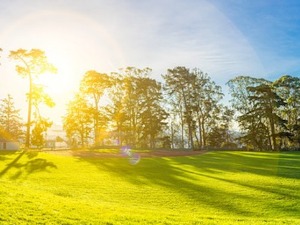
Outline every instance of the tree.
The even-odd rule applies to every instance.
[[[78,94],[76,94],[73,100],[69,102],[68,106],[67,107],[67,113],[63,118],[63,127],[66,132],[68,138],[70,142],[73,147],[77,147],[78,142],[82,146],[80,147],[85,147],[88,143],[88,142],[92,128],[93,116],[93,109],[89,106],[87,101],[82,95]]]
[[[36,146],[40,148],[44,145],[45,141],[45,134],[48,128],[52,127],[52,122],[47,118],[45,118],[41,115],[40,110],[40,105],[43,104],[49,107],[53,107],[56,105],[48,94],[44,92],[44,90],[43,86],[34,84],[32,88],[32,102],[34,119],[32,122],[34,128],[33,128],[30,140],[31,140],[31,144]]]
[[[282,139],[282,145],[287,148],[294,147],[299,148],[300,144],[300,126],[299,122],[300,114],[300,78],[288,75],[284,75],[272,83],[275,89],[276,93],[284,100],[286,104],[284,108],[281,109],[279,113],[287,122],[286,124],[287,132],[281,134],[282,138],[286,137],[287,143]]]
[[[262,116],[265,122],[268,132],[268,136],[270,144],[272,150],[278,150],[277,142],[276,141],[276,137],[278,136],[279,130],[277,126],[285,127],[286,121],[281,118],[278,113],[277,109],[286,104],[283,99],[279,96],[277,94],[271,86],[266,84],[262,84],[255,87],[248,87],[249,91],[254,94],[249,96],[250,101],[253,101],[254,105],[254,109],[252,112],[256,115]]]
[[[249,98],[252,94],[249,89],[249,87],[254,87],[258,86],[262,84],[270,84],[270,81],[263,79],[256,78],[248,76],[239,76],[235,78],[228,81],[227,84],[229,87],[229,92],[232,97],[230,101],[235,114],[237,118],[238,123],[242,133],[239,140],[249,148],[262,149],[266,146],[265,143],[267,142],[266,131],[266,127],[262,118],[261,115],[253,114],[255,107],[254,102]]]
[[[239,113],[238,118],[239,125],[243,132],[243,136],[239,139],[250,148],[259,149],[263,149],[278,150],[280,146],[279,142],[286,133],[286,120],[281,115],[282,110],[286,107],[286,103],[283,98],[279,96],[276,90],[271,82],[264,79],[260,79],[249,77],[245,77],[241,76],[229,81],[230,90],[233,97],[232,105],[237,111]]]
[[[218,147],[223,147],[228,146],[226,147],[232,146],[234,145],[232,135],[230,129],[231,122],[234,114],[233,110],[229,109],[227,106],[220,106],[220,111],[216,119],[215,124],[210,130],[208,134],[207,135],[207,141],[209,146]]]
[[[39,148],[41,148],[45,143],[45,139],[44,135],[48,128],[51,127],[52,123],[52,122],[47,119],[43,118],[40,117],[40,118],[34,121],[34,127],[32,130],[31,140],[31,144],[36,146]]]
[[[189,148],[193,149],[196,147],[201,148],[207,145],[207,134],[217,117],[217,113],[219,112],[219,107],[218,103],[223,95],[220,87],[213,82],[208,75],[197,69],[190,70],[190,69],[183,67],[176,67],[173,69],[169,69],[166,75],[162,75],[165,81],[165,89],[168,96],[168,100],[171,110],[171,115],[174,119],[172,120],[180,123],[181,129],[181,144],[182,148],[186,139]],[[172,140],[174,140],[174,122],[172,122],[171,133]],[[188,132],[185,132],[186,128]]]
[[[111,84],[111,83],[110,79],[108,75],[103,73],[98,73],[97,71],[91,70],[87,72],[86,72],[80,84],[80,91],[84,94],[91,98],[94,111],[93,116],[94,114],[93,120],[94,118],[94,143],[95,145],[99,144],[99,132],[101,128],[100,121],[100,110],[99,106],[100,100],[104,93],[106,89],[110,88]]]
[[[124,95],[122,98],[122,104],[124,108],[123,112],[125,112],[126,121],[124,122],[125,127],[128,131],[125,137],[127,143],[132,146],[136,146],[138,143],[141,133],[140,134],[142,124],[140,122],[141,119],[140,114],[143,108],[143,107],[140,101],[141,97],[140,93],[142,87],[140,87],[140,79],[148,77],[152,70],[148,68],[141,69],[133,67],[128,67],[124,69],[121,69],[120,73],[120,77],[121,87],[123,90]]]
[[[258,86],[262,84],[270,84],[270,81],[268,81],[264,79],[256,78],[248,76],[238,76],[233,79],[229,80],[226,84],[228,85],[229,89],[229,93],[230,93],[232,97],[230,101],[233,109],[234,109],[236,113],[240,114],[244,114],[248,112],[249,110],[253,109],[253,102],[250,101],[249,97],[251,94],[248,88],[249,87],[253,87]]]
[[[47,58],[45,55],[44,51],[37,49],[26,50],[22,49],[19,49],[15,51],[10,51],[9,57],[19,62],[19,65],[16,65],[16,70],[19,75],[24,78],[27,78],[29,82],[28,93],[28,110],[26,136],[26,141],[25,146],[28,148],[30,145],[30,129],[32,124],[31,119],[32,111],[32,107],[34,79],[40,75],[48,72],[52,73],[56,73],[56,69],[53,65],[49,63]]]
[[[140,87],[140,79],[147,77],[151,70],[148,68],[140,69],[133,67],[128,67],[121,70],[117,73],[112,74],[113,85],[111,89],[110,96],[112,103],[108,108],[109,116],[112,121],[113,131],[117,133],[118,141],[120,145],[125,144],[132,146],[136,146],[138,144],[140,133],[141,127],[140,118],[140,114],[142,107],[140,100],[139,92],[142,87]]]
[[[129,67],[120,70],[119,73],[114,73],[110,76],[113,83],[109,95],[111,99],[111,103],[106,108],[107,114],[111,122],[110,126],[118,141],[119,146],[125,144],[134,147],[146,147],[155,148],[158,140],[161,140],[162,129],[165,125],[165,119],[167,114],[161,104],[163,97],[161,84],[155,80],[150,78],[149,75],[152,70],[148,68],[140,69],[133,67]]]
[[[5,133],[12,139],[16,141],[22,138],[23,133],[22,128],[23,126],[20,115],[20,110],[15,108],[14,102],[12,97],[9,94],[7,97],[1,100],[0,107],[0,122],[1,126],[0,129]]]
[[[176,67],[173,69],[168,69],[167,74],[163,76],[165,83],[165,87],[168,92],[168,95],[174,95],[174,97],[180,105],[180,113],[181,121],[185,121],[182,124],[182,130],[184,123],[187,127],[188,131],[188,143],[190,148],[194,150],[193,131],[193,123],[194,123],[192,115],[192,85],[195,79],[195,75],[191,73],[189,69],[185,67]],[[182,132],[183,134],[183,129]]]
[[[195,138],[197,139],[198,147],[200,149],[206,146],[207,144],[208,133],[213,129],[219,127],[218,121],[225,122],[219,118],[223,117],[222,110],[222,105],[218,103],[222,99],[223,95],[221,87],[215,84],[208,75],[209,74],[204,73],[198,69],[194,69],[192,72],[195,76],[195,80],[193,83],[193,116],[195,119],[195,129],[198,128],[198,136],[196,129],[195,132]]]
[[[153,79],[141,77],[137,81],[137,88],[138,92],[137,93],[139,97],[139,103],[141,110],[139,113],[139,120],[140,128],[139,132],[141,135],[139,139],[139,143],[147,147],[154,148],[156,147],[156,140],[166,125],[166,119],[168,115],[166,111],[163,108],[161,104],[163,96],[162,95],[162,88],[160,83]]]

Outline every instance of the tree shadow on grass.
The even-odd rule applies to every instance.
[[[262,208],[272,207],[270,213],[274,211],[282,216],[282,210],[287,215],[295,216],[295,211],[299,212],[299,207],[294,207],[292,213],[290,208],[286,208],[280,201],[273,205],[272,199],[260,200],[260,194],[264,193],[277,198],[295,199],[300,197],[298,194],[289,194],[287,190],[291,187],[281,184],[281,188],[277,188],[270,186],[266,186],[262,183],[251,183],[246,179],[240,179],[241,173],[259,175],[262,179],[269,176],[287,178],[299,179],[299,162],[300,154],[290,155],[260,155],[239,153],[221,152],[212,152],[207,155],[172,158],[152,158],[144,159],[138,164],[134,166],[127,163],[121,159],[97,159],[78,157],[79,160],[83,160],[93,164],[101,170],[105,170],[113,175],[134,185],[138,185],[140,190],[150,185],[160,186],[168,189],[172,193],[177,193],[187,197],[188,201],[203,205],[208,208],[213,208],[222,215],[227,214],[234,215],[238,217],[252,216],[257,217],[264,213],[256,209],[252,205],[259,204],[263,204]],[[240,178],[238,180],[225,175],[237,173]],[[259,194],[254,196],[247,194],[247,190],[252,191],[258,191]],[[235,192],[230,189],[236,187],[243,192]],[[290,172],[292,167],[295,172]],[[214,182],[217,186],[211,186]],[[209,180],[210,186],[206,185]],[[240,205],[241,201],[243,205]]]
[[[27,176],[33,173],[45,171],[49,171],[48,168],[57,168],[57,167],[54,163],[50,162],[45,159],[41,158],[35,158],[37,157],[39,153],[37,152],[25,151],[23,151],[17,155],[17,157],[7,164],[5,168],[0,171],[0,178],[6,175],[6,174],[10,174],[10,179],[17,179],[23,175]]]
[[[196,169],[197,175],[223,182],[236,185],[246,190],[257,191],[258,196],[253,196],[253,199],[257,198],[256,202],[261,202],[265,208],[272,208],[277,210],[279,215],[283,212],[287,215],[295,216],[300,214],[300,207],[295,204],[295,200],[300,198],[300,152],[290,153],[264,153],[242,152],[238,153],[226,152],[213,152],[211,157],[203,157],[201,161],[200,159],[195,157],[189,157],[189,159],[178,159],[177,162],[182,162],[190,163],[194,161],[193,165]],[[263,203],[258,195],[265,196],[272,196],[272,199],[264,199]],[[240,174],[245,176],[239,176],[239,180],[235,178],[235,174]],[[250,179],[247,178],[249,175]]]
[[[202,157],[203,160],[199,160],[199,157],[194,157],[192,156],[179,159],[181,164],[191,164],[192,161],[193,166],[199,169],[204,170],[208,172],[214,173],[233,172],[231,173],[240,172],[246,172],[262,176],[269,176],[285,178],[300,179],[300,152],[296,153],[273,153],[233,152],[211,152],[209,157]]]
[[[17,153],[18,155],[19,151],[5,150],[0,150],[0,161],[4,161],[10,158],[11,158],[11,156]]]
[[[208,208],[213,209],[217,212],[221,212],[221,214],[231,214],[242,216],[251,216],[251,212],[240,207],[231,200],[235,198],[242,198],[246,201],[250,200],[248,196],[237,193],[233,194],[224,190],[219,189],[216,187],[207,187],[205,182],[197,181],[198,182],[193,182],[194,177],[187,173],[177,168],[172,165],[172,160],[168,160],[167,158],[148,158],[142,161],[138,164],[134,166],[122,161],[122,159],[98,159],[79,158],[95,165],[101,170],[105,170],[112,174],[112,176],[116,176],[121,180],[125,180],[134,185],[138,186],[139,193],[145,191],[145,194],[150,186],[154,186],[154,188],[162,187],[169,192],[167,197],[172,198],[172,193],[178,193],[180,197],[185,196],[182,200],[186,203],[178,202],[178,210],[183,210],[179,208],[181,204],[191,205],[197,212],[197,207],[200,203],[203,208]],[[162,197],[160,196],[155,196],[155,192],[153,198],[154,200]]]

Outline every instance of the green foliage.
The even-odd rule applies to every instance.
[[[284,147],[290,147],[292,146],[299,147],[300,141],[299,119],[300,117],[300,78],[287,75],[285,75],[273,82],[273,86],[276,90],[277,94],[284,100],[286,104],[284,108],[280,110],[280,114],[282,118],[286,121],[286,132],[285,138],[282,138]]]
[[[112,130],[115,134],[117,140],[120,145],[129,145],[137,147],[148,147],[150,148],[161,147],[157,145],[162,135],[162,131],[166,125],[165,120],[167,116],[166,110],[162,106],[162,88],[160,83],[149,77],[151,70],[148,68],[140,69],[133,67],[128,67],[112,75],[113,84],[110,94],[111,100],[111,104],[106,107],[106,111],[111,124]]]
[[[165,88],[170,109],[168,113],[171,114],[172,119],[170,127],[171,125],[172,146],[176,145],[174,142],[175,130],[174,125],[180,127],[181,143],[180,147],[188,147],[192,149],[205,147],[208,143],[208,134],[213,128],[218,126],[219,119],[221,116],[220,112],[221,106],[219,103],[223,96],[221,87],[215,84],[208,75],[197,69],[191,70],[185,67],[176,67],[173,69],[168,69],[167,74],[163,75],[165,82]],[[184,145],[187,140],[188,146]]]
[[[80,94],[76,94],[74,100],[70,101],[67,107],[67,114],[63,118],[63,126],[69,140],[71,146],[77,148],[78,144],[82,147],[86,146],[88,142],[92,130],[93,120],[93,115],[94,109],[89,106],[87,100]]]
[[[298,128],[300,112],[299,108],[300,104],[299,96],[300,79],[289,75],[285,75],[273,82],[271,82],[263,79],[241,76],[231,80],[228,83],[232,97],[232,107],[237,111],[239,125],[243,134],[240,139],[249,149],[262,150],[274,150],[299,148],[299,130]]]
[[[91,107],[95,110],[91,111],[93,112],[94,128],[93,127],[94,133],[94,145],[98,145],[100,141],[100,129],[106,126],[101,123],[101,117],[103,120],[104,116],[101,116],[100,111],[99,105],[101,97],[102,97],[106,90],[110,88],[112,84],[110,77],[106,74],[102,73],[98,73],[98,72],[93,70],[91,71],[86,72],[80,84],[80,92],[88,98],[87,100],[91,100]]]
[[[198,156],[163,158],[142,158],[139,164],[133,166],[124,158],[92,158],[80,156],[59,156],[38,152],[27,152],[5,153],[1,152],[0,177],[1,181],[0,192],[0,219],[2,224],[122,224],[206,224],[223,225],[227,224],[250,225],[258,224],[269,225],[288,224],[292,225],[300,223],[299,217],[300,207],[298,203],[300,196],[300,153],[268,153],[246,152],[211,152],[205,155]]]
[[[13,98],[9,95],[5,98],[0,100],[0,123],[1,137],[4,138],[11,140],[17,141],[21,139],[22,139],[23,133],[22,129],[23,127],[22,120],[21,122],[20,110],[15,108],[15,104]]]
[[[52,126],[52,122],[44,118],[39,117],[34,123],[34,128],[32,129],[31,140],[32,145],[36,146],[40,148],[44,146],[45,142],[45,132],[46,132],[48,128]]]

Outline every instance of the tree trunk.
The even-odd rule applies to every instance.
[[[94,119],[95,120],[94,123],[94,144],[97,146],[99,143],[99,116],[98,101],[96,96],[94,96],[95,108],[96,109]]]
[[[32,84],[33,86],[31,74],[29,74],[29,93],[28,106],[28,110],[27,125],[26,136],[26,140],[25,147],[28,148],[30,147],[30,135],[31,119],[32,103],[32,87],[33,89]]]
[[[203,134],[202,136],[201,122],[200,116],[198,116],[198,120],[199,132],[199,148],[202,149],[203,147],[203,136],[202,138]]]
[[[171,149],[174,149],[174,134],[173,123],[171,123]]]
[[[269,119],[271,131],[271,135],[272,147],[271,145],[272,149],[272,150],[276,151],[277,149],[276,139],[275,134],[275,128],[274,121],[272,117],[269,118]]]
[[[206,138],[205,125],[204,120],[203,118],[201,122],[202,132],[202,139],[203,143],[202,141],[204,147],[208,144],[206,142]]]
[[[200,145],[199,138],[198,138],[196,130],[195,129],[193,133],[196,139],[197,145],[198,150],[200,147]]]
[[[191,123],[191,118],[189,114],[188,128],[189,132],[189,137],[190,147],[193,151],[194,150],[193,135],[193,131]]]
[[[180,107],[180,121],[181,125],[180,123],[181,127],[181,148],[182,148],[186,147],[184,145],[184,120],[182,110]]]
[[[118,132],[117,130],[118,134],[118,145],[121,146],[122,146],[122,139],[121,134],[122,136],[121,131],[122,133],[121,124],[117,122]]]

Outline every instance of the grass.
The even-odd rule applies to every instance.
[[[53,155],[49,153],[35,152],[0,152],[0,224],[139,224],[268,224],[300,224],[300,153],[216,152],[211,152],[204,155],[183,157],[143,158],[137,165],[131,165],[126,158],[85,158]]]

